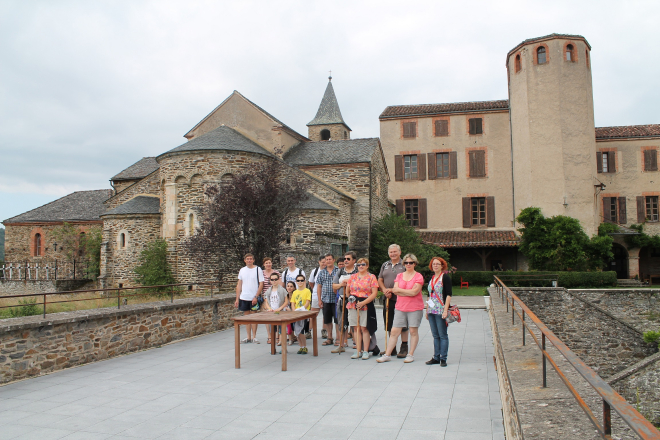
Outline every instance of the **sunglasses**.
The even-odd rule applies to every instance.
[[[347,258],[343,258],[343,260],[347,261],[351,261],[353,259],[350,257],[345,257]]]
[[[403,265],[414,265],[415,263],[416,262],[408,261],[403,263],[405,264]]]
[[[367,266],[366,263],[359,263],[355,266],[359,267],[363,267]]]
[[[271,281],[275,281],[279,280],[279,278],[270,278]]]
[[[296,280],[297,283],[301,283],[305,282],[305,280]]]

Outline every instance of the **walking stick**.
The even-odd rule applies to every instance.
[[[342,294],[342,311],[341,328],[342,330],[340,340],[340,346],[339,344],[340,349],[338,353],[340,355],[343,348],[343,341],[345,332],[344,319],[346,307],[345,300],[345,289]]]
[[[385,327],[387,339],[386,343],[386,347],[389,342],[390,332],[388,331],[389,317],[389,302],[390,298],[387,298],[386,301],[386,318]]]

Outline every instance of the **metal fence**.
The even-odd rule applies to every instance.
[[[36,281],[55,280],[85,280],[94,279],[97,274],[90,267],[88,263],[75,260],[42,260],[38,261],[29,261],[7,262],[0,268],[0,280],[32,280]]]
[[[511,313],[512,324],[514,325],[516,314],[522,325],[522,345],[526,345],[526,334],[529,333],[541,351],[542,357],[542,387],[547,387],[547,361],[551,364],[562,381],[574,397],[602,438],[611,440],[612,429],[611,422],[611,410],[612,408],[639,438],[660,440],[660,432],[631,405],[563,343],[505,284],[499,277],[494,276],[495,284],[502,302],[506,302],[507,312]],[[597,418],[571,382],[546,349],[546,342],[551,343],[561,354],[570,365],[580,374],[602,399],[603,408],[602,423]],[[533,323],[536,328],[541,334],[541,341],[530,326],[529,322]]]

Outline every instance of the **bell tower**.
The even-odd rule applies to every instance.
[[[350,139],[350,134],[351,130],[344,121],[340,111],[332,84],[332,77],[329,75],[329,81],[315,118],[307,124],[308,128],[308,138],[315,142],[319,141],[334,140],[345,140]]]

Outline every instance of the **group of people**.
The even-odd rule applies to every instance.
[[[389,362],[393,356],[404,359],[405,363],[413,362],[419,339],[418,330],[424,316],[429,322],[434,341],[434,356],[425,364],[446,366],[448,349],[447,318],[451,301],[452,285],[446,260],[434,256],[428,265],[433,274],[427,285],[428,300],[424,301],[422,293],[425,278],[415,269],[419,263],[416,256],[410,253],[401,258],[401,247],[394,243],[388,248],[389,259],[381,266],[378,276],[369,273],[369,259],[359,258],[351,250],[336,262],[331,253],[319,257],[319,265],[307,277],[304,270],[297,267],[294,256],[286,257],[287,266],[281,273],[273,267],[272,259],[264,258],[263,268],[256,266],[254,257],[248,253],[244,259],[246,266],[239,270],[235,306],[246,314],[260,312],[277,312],[289,310],[311,310],[323,314],[322,346],[334,346],[332,353],[345,352],[351,337],[354,350],[351,359],[366,359],[381,354],[377,362]],[[293,344],[297,338],[299,346],[298,354],[307,354],[306,339],[310,338],[309,321],[305,320],[276,330],[277,344]],[[377,318],[374,301],[380,289],[384,296],[383,319],[389,338],[384,353],[379,349],[376,338]],[[241,343],[260,343],[256,337],[257,324],[247,325],[247,336]],[[399,336],[402,341],[397,352]]]

